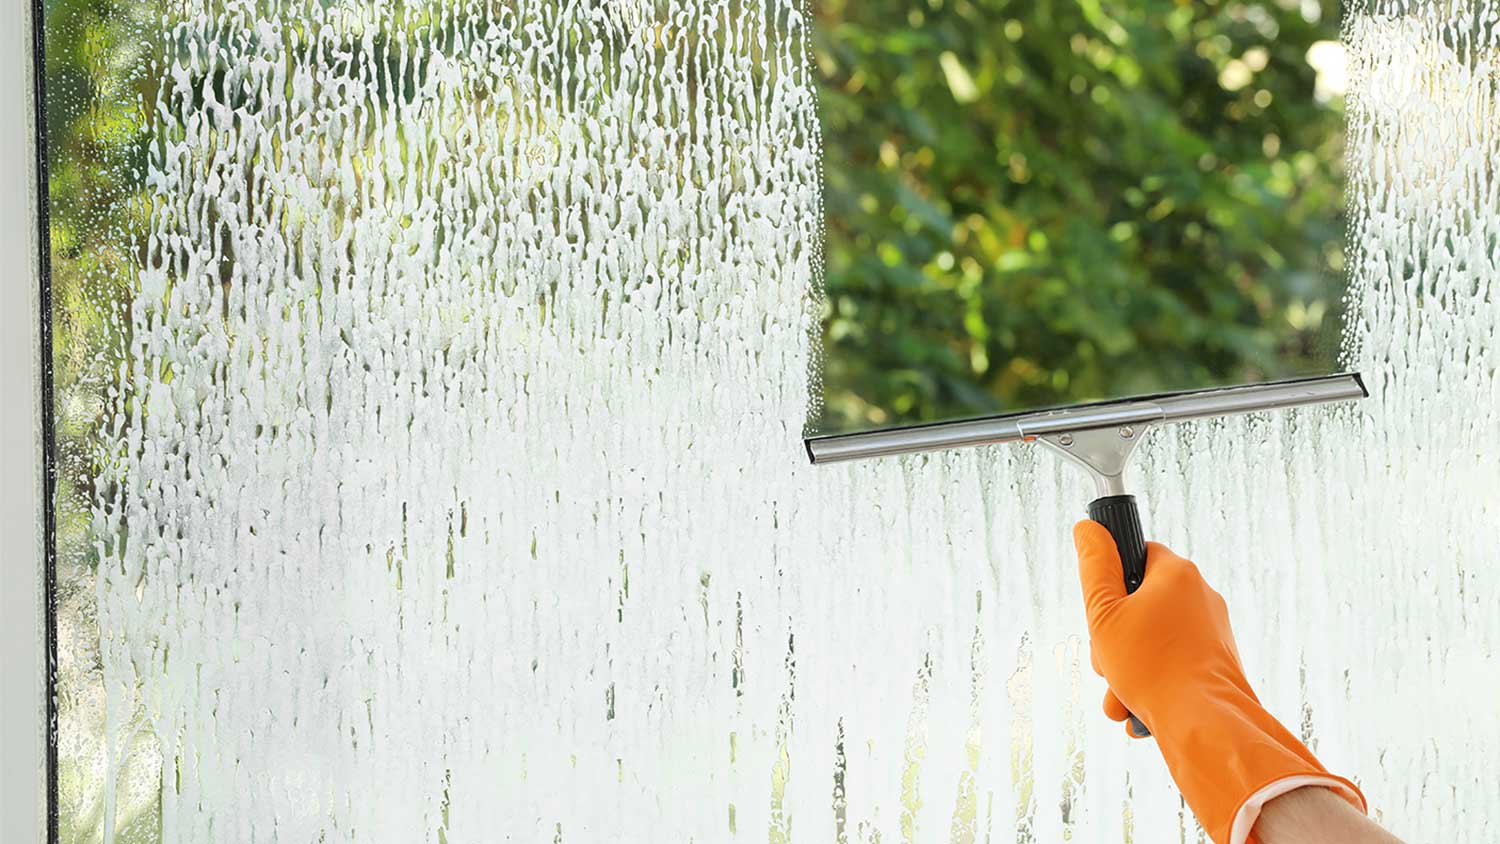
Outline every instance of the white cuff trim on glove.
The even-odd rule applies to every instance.
[[[1315,775],[1295,775],[1272,782],[1251,795],[1241,807],[1232,824],[1228,844],[1245,844],[1264,806],[1272,800],[1296,789],[1311,786],[1328,788],[1359,803],[1358,796],[1341,782],[1334,778]]]

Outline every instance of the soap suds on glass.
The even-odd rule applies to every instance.
[[[1068,530],[1089,495],[1080,477],[1024,446],[811,468],[799,442],[815,386],[820,213],[817,103],[803,52],[808,23],[797,4],[718,1],[372,4],[222,0],[165,7],[142,27],[160,78],[147,103],[145,228],[119,237],[139,244],[93,514],[104,736],[72,745],[106,794],[95,825],[103,841],[797,841],[1164,841],[1197,834],[1150,742],[1131,742],[1096,710],[1102,684],[1089,672]],[[1349,362],[1373,387],[1366,406],[1217,421],[1153,434],[1136,473],[1150,532],[1197,560],[1229,599],[1244,657],[1270,709],[1307,736],[1329,767],[1352,774],[1395,830],[1455,842],[1494,837],[1500,801],[1490,769],[1500,750],[1492,684],[1500,636],[1500,492],[1496,280],[1500,275],[1495,11],[1489,0],[1466,12],[1424,3],[1365,2],[1346,23],[1351,229]],[[131,803],[151,802],[150,824],[125,826]]]

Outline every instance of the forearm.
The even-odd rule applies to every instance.
[[[1253,829],[1254,840],[1262,844],[1402,844],[1399,840],[1381,828],[1342,798],[1327,789],[1319,787],[1302,787],[1275,798],[1265,805]]]

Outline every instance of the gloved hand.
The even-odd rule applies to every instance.
[[[1196,566],[1157,543],[1147,543],[1145,578],[1136,592],[1127,596],[1117,546],[1108,531],[1096,521],[1083,520],[1074,529],[1094,669],[1110,683],[1103,707],[1110,719],[1123,722],[1132,712],[1151,732],[1184,799],[1217,844],[1245,844],[1262,806],[1272,799],[1301,786],[1320,785],[1335,791],[1363,812],[1367,810],[1363,795],[1349,780],[1328,773],[1307,748],[1264,709],[1245,678],[1223,598],[1204,581]]]

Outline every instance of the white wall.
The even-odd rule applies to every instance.
[[[42,523],[37,256],[32,82],[31,5],[25,0],[5,0],[0,16],[0,838],[9,844],[32,844],[45,838],[44,650],[42,588]]]

